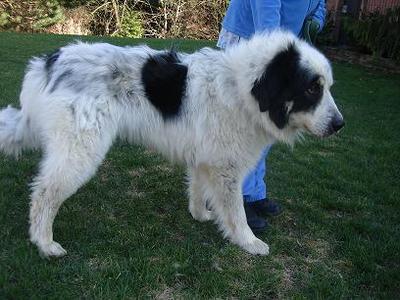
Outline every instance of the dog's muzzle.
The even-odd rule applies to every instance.
[[[328,129],[326,133],[326,136],[328,136],[338,132],[344,127],[345,123],[343,118],[341,114],[339,113],[340,114],[335,114],[330,123],[328,127]]]

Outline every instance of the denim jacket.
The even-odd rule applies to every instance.
[[[317,21],[320,25],[320,29],[323,27],[326,11],[324,0],[231,0],[226,14],[222,23],[222,27],[226,30],[246,39],[250,38],[255,32],[260,32],[273,29],[278,27],[289,30],[298,35],[299,35],[305,19],[310,17]]]

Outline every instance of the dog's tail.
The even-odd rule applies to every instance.
[[[30,128],[30,124],[29,118],[23,115],[22,111],[18,109],[14,108],[10,106],[0,110],[0,150],[6,154],[13,155],[17,157],[21,154],[22,150],[27,149],[35,148],[37,145],[37,141]]]
[[[5,108],[0,108],[0,152],[17,157],[20,155],[23,150],[34,149],[40,147],[39,138],[39,131],[34,121],[28,112],[38,108],[38,104],[36,100],[40,98],[39,94],[45,84],[46,84],[45,59],[41,58],[33,58],[29,63],[27,70],[25,74],[20,95],[20,104],[22,108],[20,109],[15,108],[10,105]]]

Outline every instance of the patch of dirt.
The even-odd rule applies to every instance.
[[[294,280],[296,269],[295,263],[288,260],[287,261],[283,263],[283,267],[284,267],[281,281],[282,287],[285,291],[288,291],[292,289],[294,284]]]
[[[306,246],[309,248],[309,256],[305,258],[305,261],[310,264],[320,262],[324,260],[328,257],[330,250],[330,246],[329,242],[322,239],[310,239],[305,241]]]
[[[168,164],[160,164],[158,165],[153,168],[156,171],[158,171],[169,174],[172,174],[174,170],[172,166]]]
[[[105,258],[93,257],[88,260],[87,263],[90,269],[94,271],[102,271],[106,270],[110,268],[112,264],[112,260],[109,258]]]
[[[295,284],[295,274],[299,272],[299,266],[298,266],[293,258],[286,255],[277,255],[271,259],[277,263],[277,264],[282,265],[283,269],[283,271],[279,285],[279,288],[277,288],[278,298],[283,299],[284,299],[288,292],[293,289],[293,288]]]
[[[400,74],[400,64],[390,59],[375,57],[371,55],[362,54],[353,50],[349,48],[337,47],[328,47],[326,46],[321,48],[322,52],[331,60],[337,62],[344,62],[352,64],[357,64],[371,70],[377,70],[396,74]]]
[[[166,286],[162,291],[160,291],[155,295],[155,299],[163,300],[168,299],[173,299],[174,297],[174,289],[170,287]]]
[[[135,168],[129,171],[129,175],[135,178],[136,177],[140,177],[145,174],[146,170],[144,167],[137,167],[139,168]]]
[[[173,286],[175,287],[171,287],[164,284],[162,289],[158,291],[156,291],[155,295],[153,295],[150,297],[158,300],[181,299],[185,299],[181,293],[182,288],[178,283]]]
[[[139,191],[137,187],[135,185],[131,185],[129,189],[126,193],[126,195],[130,198],[139,199],[144,198],[146,194],[143,192]]]

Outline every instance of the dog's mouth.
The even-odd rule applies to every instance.
[[[344,122],[343,124],[340,128],[333,126],[331,122],[324,130],[320,131],[316,131],[312,129],[308,126],[305,126],[306,131],[315,136],[321,138],[326,138],[339,133],[342,129],[344,125]]]
[[[323,137],[328,137],[334,134],[336,134],[340,132],[344,126],[345,124],[343,117],[339,114],[338,114],[333,117],[323,135]]]

